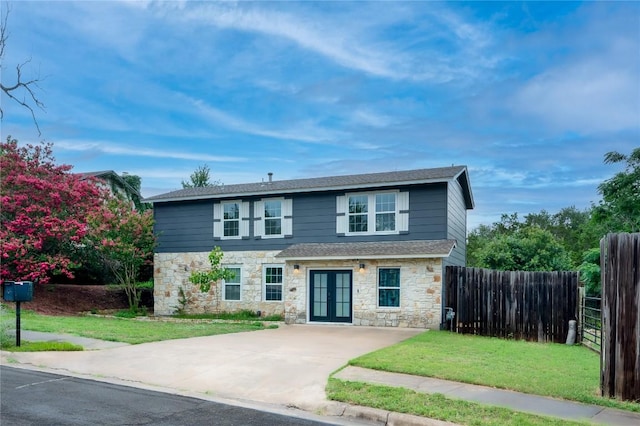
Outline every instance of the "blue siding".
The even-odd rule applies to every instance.
[[[455,265],[466,266],[466,223],[467,217],[464,196],[462,188],[458,181],[452,181],[449,185],[448,189],[449,193],[447,207],[447,228],[448,238],[457,240],[457,246],[454,250],[449,258],[445,260],[445,265]]]
[[[181,202],[158,203],[154,205],[155,229],[159,237],[158,252],[194,252],[209,251],[215,246],[220,246],[223,251],[262,250],[281,250],[292,244],[315,242],[329,243],[338,242],[383,241],[403,241],[447,238],[449,232],[447,228],[447,187],[445,183],[426,185],[418,185],[398,189],[409,190],[409,233],[400,235],[372,236],[337,236],[336,231],[336,195],[344,195],[344,192],[333,192],[302,194],[293,194],[293,238],[259,239],[253,238],[253,226],[250,227],[250,238],[241,240],[213,240],[213,200]],[[251,224],[253,225],[253,203],[251,203]],[[259,198],[244,199],[244,201],[255,201]],[[372,187],[368,192],[376,190]]]

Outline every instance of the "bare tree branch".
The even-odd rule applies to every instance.
[[[35,89],[40,89],[38,84],[41,80],[39,77],[28,80],[23,80],[22,71],[23,67],[31,62],[31,58],[16,66],[16,79],[14,83],[7,85],[2,81],[0,84],[0,89],[12,100],[29,110],[40,137],[41,131],[35,114],[34,107],[39,108],[44,111],[45,105],[36,97]],[[3,68],[4,55],[9,33],[7,28],[8,16],[11,9],[8,4],[0,25],[0,69]],[[0,103],[0,119],[4,119],[4,110]],[[8,74],[3,72],[2,76]]]

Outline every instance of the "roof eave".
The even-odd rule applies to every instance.
[[[341,185],[312,188],[284,189],[280,190],[240,192],[217,194],[196,195],[190,196],[160,198],[155,200],[151,197],[142,201],[152,203],[168,202],[189,201],[242,197],[263,196],[299,193],[321,192],[364,189],[376,187],[390,187],[412,185],[439,183],[448,182],[451,178],[445,178],[427,179],[374,183],[351,185]]]
[[[475,208],[475,203],[473,195],[471,188],[470,180],[468,170],[465,165],[462,170],[455,175],[453,179],[458,180],[463,188],[464,191],[466,208],[470,210]],[[461,183],[461,178],[463,179]]]
[[[383,255],[362,255],[340,256],[333,256],[329,255],[325,256],[285,256],[281,257],[277,256],[275,257],[287,261],[311,261],[334,260],[376,260],[399,259],[419,259],[442,258],[450,257],[451,252],[448,253],[422,254]]]

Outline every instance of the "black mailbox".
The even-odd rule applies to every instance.
[[[4,281],[3,286],[3,297],[5,301],[10,302],[21,302],[32,301],[33,297],[33,282],[29,281],[14,282],[12,281]]]

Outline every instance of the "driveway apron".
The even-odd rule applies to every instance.
[[[254,401],[292,406],[308,410],[322,407],[326,402],[324,389],[329,375],[352,358],[406,339],[423,331],[418,329],[356,327],[350,326],[295,325],[283,325],[276,329],[166,341],[120,347],[95,351],[67,352],[15,353],[9,356],[19,363],[101,378],[110,378],[173,389],[182,392],[204,393],[214,397]]]

